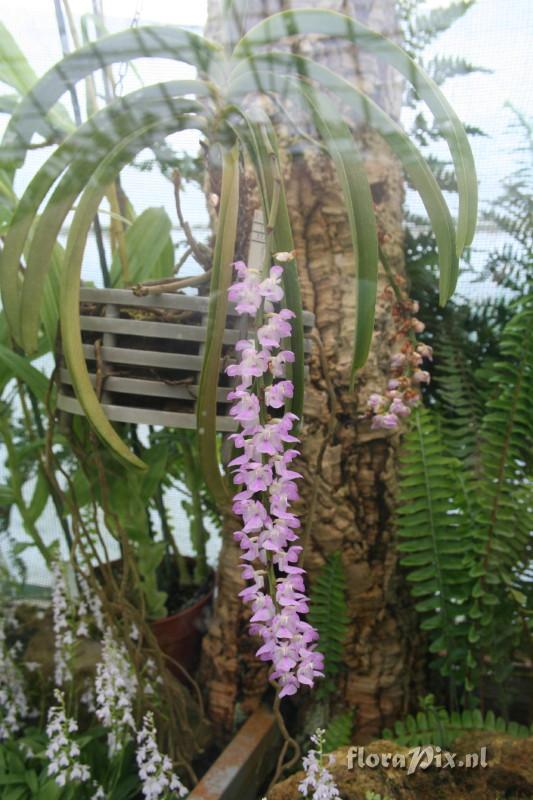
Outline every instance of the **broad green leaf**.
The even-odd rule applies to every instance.
[[[61,794],[63,790],[55,781],[53,778],[52,778],[47,781],[44,784],[40,789],[38,794],[35,796],[35,800],[59,800]]]
[[[174,265],[172,240],[170,236],[171,226],[171,221],[166,212],[163,208],[150,208],[142,212],[127,229],[124,235],[129,276],[129,284],[136,284],[148,279],[164,278],[172,275]],[[111,277],[112,285],[116,287],[124,285],[122,278],[119,254],[115,253],[111,267]]]

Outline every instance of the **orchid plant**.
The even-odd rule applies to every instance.
[[[440,268],[440,297],[442,304],[452,295],[457,278],[459,257],[474,235],[477,202],[476,173],[465,129],[437,86],[401,47],[351,17],[326,10],[309,8],[273,14],[246,32],[234,46],[229,33],[222,45],[175,26],[138,27],[96,40],[70,54],[35,83],[17,81],[18,70],[12,69],[13,85],[22,96],[13,113],[2,142],[1,165],[9,182],[23,165],[36,133],[57,147],[35,175],[14,209],[7,231],[0,266],[0,286],[6,318],[14,341],[29,354],[37,350],[41,320],[48,319],[51,299],[59,311],[63,350],[80,404],[97,433],[123,461],[144,467],[106,418],[88,374],[81,340],[79,301],[80,273],[88,234],[103,197],[124,168],[145,147],[157,148],[168,135],[195,129],[203,136],[213,164],[222,168],[211,276],[205,350],[197,403],[197,423],[200,461],[207,483],[220,508],[227,509],[231,501],[228,483],[220,471],[216,441],[216,392],[238,220],[240,170],[244,159],[255,172],[267,228],[267,260],[277,250],[292,253],[283,273],[286,307],[292,311],[291,348],[295,359],[289,366],[293,397],[286,397],[289,412],[301,417],[303,394],[303,334],[300,294],[288,208],[284,190],[277,134],[266,101],[273,96],[289,115],[298,108],[335,165],[345,201],[353,245],[356,324],[352,374],[365,362],[371,343],[380,253],[370,185],[350,124],[372,125],[395,152],[426,207],[438,244]],[[402,75],[434,115],[435,123],[451,150],[459,191],[458,219],[455,225],[443,195],[427,162],[399,124],[349,80],[313,60],[283,46],[296,38],[315,35],[367,51]],[[197,78],[149,85],[116,100],[75,126],[56,103],[80,80],[92,81],[95,72],[143,57],[176,59],[197,69]],[[225,19],[245,31],[245,3],[241,0],[221,0]],[[75,207],[64,257],[51,268],[56,240],[68,215]],[[288,385],[275,389],[278,394],[288,390]]]

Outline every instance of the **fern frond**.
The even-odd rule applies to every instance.
[[[412,57],[418,57],[436,39],[447,30],[471,8],[476,0],[459,0],[442,8],[437,8],[427,13],[419,13],[419,7],[424,8],[425,4],[423,0],[397,0],[397,12],[403,36],[403,45]]]
[[[466,626],[460,619],[461,605],[468,592],[468,578],[463,567],[466,546],[464,536],[464,517],[458,496],[460,488],[456,476],[458,462],[447,454],[437,423],[428,409],[419,409],[413,413],[413,424],[405,439],[400,466],[398,532],[401,541],[398,548],[403,555],[401,562],[408,570],[408,579],[411,584],[411,593],[416,602],[415,607],[423,617],[421,628],[430,631],[430,651],[437,655],[436,662],[443,674],[451,675],[452,681],[459,669],[465,670],[464,660],[466,656]]]
[[[468,731],[492,731],[509,734],[518,738],[527,738],[533,731],[525,725],[513,722],[508,723],[501,717],[496,717],[492,711],[488,711],[484,716],[479,710],[448,713],[444,708],[420,711],[414,716],[409,714],[403,721],[397,721],[392,729],[385,729],[382,733],[382,738],[394,741],[403,746],[410,747],[426,745],[432,745],[446,748],[460,735]]]
[[[312,587],[310,594],[309,622],[317,629],[320,639],[319,648],[324,657],[325,688],[332,688],[332,681],[341,670],[343,658],[343,648],[347,633],[348,617],[346,606],[346,580],[340,554],[338,552],[329,557]]]
[[[404,24],[404,29],[407,49],[412,53],[418,53],[429,45],[441,34],[447,30],[473,6],[475,0],[459,0],[446,6],[433,9],[427,13],[417,14],[412,12],[407,17],[400,11]]]
[[[480,381],[472,367],[472,360],[464,342],[464,336],[455,336],[453,332],[442,331],[435,349],[435,365],[434,378],[438,385],[437,392],[443,410],[442,425],[446,440],[446,448],[449,454],[467,463],[475,461],[480,423],[483,413],[483,395],[480,385]]]
[[[350,744],[351,740],[354,721],[354,711],[352,710],[335,716],[330,722],[326,730],[324,752],[328,753]]]
[[[475,65],[470,62],[465,58],[456,56],[454,57],[437,55],[425,63],[425,67],[432,78],[438,85],[441,85],[447,80],[455,77],[468,75],[477,72],[482,72],[489,73],[491,70]]]
[[[479,647],[480,652],[491,652],[493,662],[498,663],[503,655],[493,640],[506,643],[507,660],[512,641],[518,642],[523,628],[516,615],[523,603],[515,588],[527,566],[533,520],[533,483],[528,465],[533,447],[533,417],[531,413],[531,399],[533,392],[533,293],[522,302],[523,307],[506,326],[501,344],[502,360],[494,365],[491,379],[495,392],[488,404],[482,424],[480,450],[481,472],[476,481],[477,510],[474,531],[476,555],[469,561],[470,575],[474,578],[469,615],[472,620],[469,636],[471,642]]]

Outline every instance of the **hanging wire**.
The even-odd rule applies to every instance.
[[[118,77],[115,89],[116,96],[120,96],[123,90],[125,78],[126,78],[129,68],[129,62],[122,62],[119,66]],[[142,12],[143,0],[137,0],[134,13],[129,26],[130,29],[136,28],[139,24]]]

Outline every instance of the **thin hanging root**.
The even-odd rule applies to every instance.
[[[181,177],[179,171],[175,170],[172,175],[172,182],[174,186],[175,207],[180,225],[184,233],[188,244],[197,262],[206,270],[210,269],[213,255],[211,250],[205,245],[195,239],[190,226],[185,219],[182,211],[180,194],[181,182]]]
[[[273,708],[274,716],[277,722],[284,741],[281,751],[278,757],[275,773],[268,788],[267,793],[272,789],[279,780],[284,772],[293,767],[299,761],[301,754],[301,750],[299,744],[290,735],[287,729],[280,707],[281,701],[277,692]],[[294,752],[291,758],[287,762],[285,759],[289,747],[292,747]],[[273,686],[277,691],[277,687]]]

